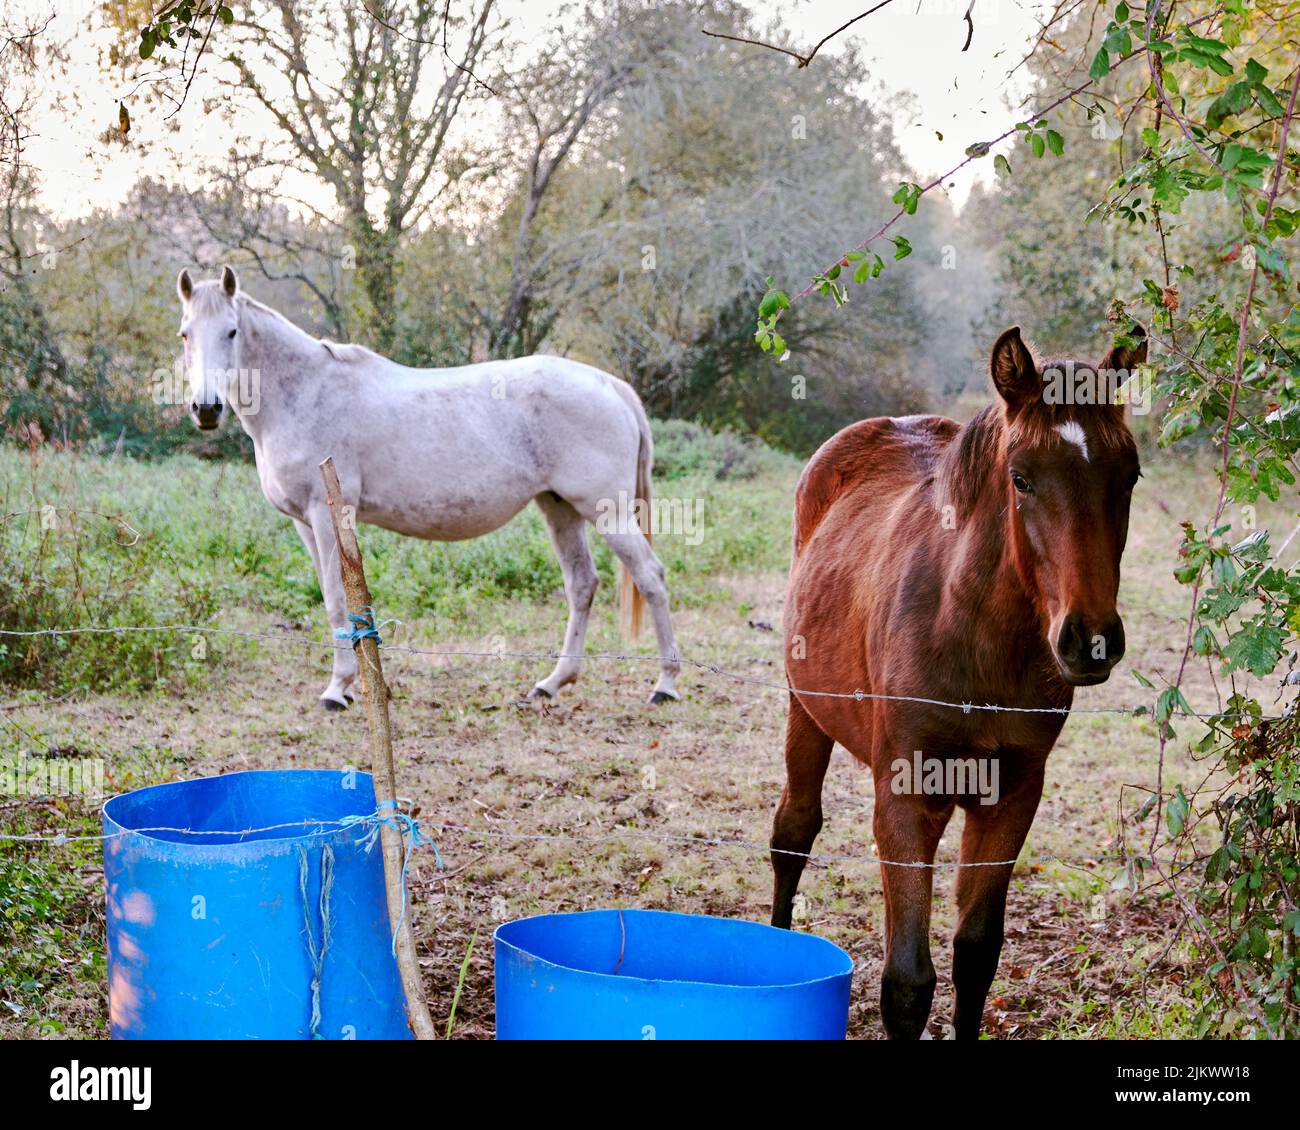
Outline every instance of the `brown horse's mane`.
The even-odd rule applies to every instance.
[[[962,427],[943,453],[935,469],[935,497],[940,504],[952,504],[961,518],[971,514],[986,483],[995,480],[991,472],[1004,464],[1010,443],[1044,446],[1065,442],[1057,428],[1072,421],[1085,427],[1090,443],[1112,452],[1137,450],[1121,405],[1052,404],[1040,397],[1023,404],[1011,418],[1002,402],[987,405]],[[1075,371],[1096,368],[1085,361],[1050,360],[1042,365],[1039,372],[1072,364]]]
[[[989,405],[980,411],[960,429],[939,460],[935,473],[935,496],[940,505],[953,505],[961,518],[968,517],[975,507],[980,494],[991,477],[990,470],[1001,463],[1005,453],[1005,423],[998,405]]]

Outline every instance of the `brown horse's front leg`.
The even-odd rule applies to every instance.
[[[886,957],[881,994],[881,1015],[888,1039],[920,1039],[926,1027],[937,978],[930,955],[929,932],[933,876],[932,863],[939,840],[954,808],[950,799],[893,793],[891,776],[876,776],[874,827],[881,864],[886,913]]]
[[[818,728],[797,698],[791,696],[789,702],[785,755],[787,781],[775,813],[771,842],[774,882],[772,926],[791,928],[793,903],[806,862],[822,823],[821,793],[834,742]]]
[[[957,1039],[978,1039],[986,997],[996,972],[1004,935],[1005,902],[1014,865],[1002,866],[961,866],[956,885],[959,917],[953,945],[953,979],[956,997],[954,1028]],[[1015,790],[990,807],[975,803],[967,807],[959,859],[963,865],[1016,859],[1033,820],[1042,792],[1042,764],[1015,785]]]

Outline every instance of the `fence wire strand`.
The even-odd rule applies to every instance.
[[[1028,714],[1149,716],[1152,712],[1148,706],[1052,707],[1028,707],[969,702],[953,702],[926,697],[868,692],[858,689],[850,691],[813,690],[730,671],[715,662],[678,655],[676,662],[735,681],[802,697],[900,702],[959,710],[964,713],[981,712]],[[314,637],[250,631],[209,625],[162,624],[158,625],[120,625],[20,630],[0,629],[0,636],[22,638],[57,637],[85,634],[111,634],[161,632],[228,636],[333,650],[352,649],[351,641],[322,640]],[[662,663],[666,658],[657,654],[610,652],[567,653],[553,650],[527,651],[422,648],[381,642],[380,651],[436,658],[505,658],[556,661],[560,659]],[[1240,712],[1203,713],[1196,711],[1172,710],[1169,718],[1194,718],[1204,722],[1248,718],[1258,721],[1278,721],[1290,716],[1285,714],[1256,719]]]
[[[1126,855],[1072,856],[1049,854],[988,861],[937,860],[932,862],[887,860],[874,855],[830,855],[781,849],[752,840],[652,832],[630,829],[593,835],[567,833],[515,832],[469,827],[455,823],[415,821],[418,826],[445,835],[455,835],[468,840],[483,839],[517,842],[543,842],[590,846],[602,846],[640,841],[675,847],[743,850],[754,853],[799,857],[814,865],[852,864],[934,870],[1025,865],[1056,863],[1087,872],[1106,862],[1128,863],[1134,858]],[[380,811],[353,820],[307,819],[239,829],[215,830],[170,826],[150,826],[96,834],[46,833],[0,834],[0,841],[55,846],[78,842],[104,842],[135,835],[169,834],[200,837],[246,837],[275,831],[313,829],[307,836],[321,836],[346,827],[359,827],[384,816]]]

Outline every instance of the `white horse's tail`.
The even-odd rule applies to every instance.
[[[648,544],[652,542],[651,518],[653,451],[653,444],[648,417],[641,402],[634,389],[625,382],[616,380],[616,387],[635,414],[639,430],[639,445],[637,462],[634,505],[630,507],[632,521],[637,522]],[[626,565],[620,559],[619,572],[619,607],[622,635],[627,642],[635,643],[639,637],[645,608],[645,600]],[[638,516],[643,514],[645,518],[641,522]]]

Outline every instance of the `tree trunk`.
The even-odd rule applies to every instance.
[[[366,305],[362,334],[370,347],[386,356],[392,356],[397,346],[397,300],[399,233],[393,229],[376,230],[366,217],[359,217],[352,224],[356,246],[357,282]]]

